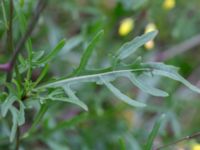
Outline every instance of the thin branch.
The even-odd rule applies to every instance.
[[[187,40],[177,45],[176,45],[169,49],[165,50],[163,51],[165,52],[162,52],[158,53],[158,54],[155,59],[158,61],[164,61],[174,57],[177,55],[192,49],[193,48],[200,45],[200,34],[199,34],[195,36],[190,39]]]
[[[15,150],[19,150],[20,142],[20,127],[18,125],[16,135],[16,143]]]
[[[7,74],[7,80],[5,81],[9,82],[11,80],[12,76],[13,67],[15,66],[15,63],[17,59],[18,54],[20,53],[24,45],[28,38],[32,33],[34,28],[38,21],[39,17],[41,13],[45,7],[47,3],[48,0],[39,0],[38,2],[35,10],[33,16],[30,21],[26,31],[25,33],[18,43],[9,63],[10,68],[11,67]]]
[[[176,144],[186,140],[189,140],[200,137],[200,132],[196,132],[198,133],[194,133],[193,135],[187,136],[176,141],[168,144],[166,145],[164,145],[156,149],[157,150],[161,150],[162,149]]]

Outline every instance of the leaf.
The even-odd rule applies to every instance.
[[[90,58],[95,47],[95,46],[102,36],[104,32],[102,29],[101,31],[97,33],[93,39],[89,44],[86,49],[81,59],[79,66],[75,71],[73,74],[73,75],[77,75],[77,74],[81,73],[82,70],[85,69],[86,66],[89,60],[89,58]]]
[[[24,104],[20,101],[18,101],[19,103],[20,108],[18,114],[18,120],[17,118],[18,122],[19,127],[20,126],[24,124],[25,122],[25,111],[24,113],[25,108]]]
[[[48,62],[54,57],[55,57],[56,54],[63,48],[65,44],[65,40],[63,40],[65,39],[61,40],[53,50],[45,57],[44,57],[37,62],[39,64],[44,64]]]
[[[127,75],[127,76],[133,84],[137,86],[141,91],[142,89],[142,91],[155,96],[165,97],[168,96],[168,92],[167,94],[166,92],[159,89],[157,89],[153,87],[152,87],[146,83],[142,81],[141,81],[135,77],[136,76],[131,73]]]
[[[15,103],[13,102],[17,100],[17,97],[11,94],[6,98],[6,99],[2,105],[1,108],[1,112],[3,117],[5,117],[8,111],[12,106],[13,103]]]
[[[120,150],[126,150],[126,147],[125,140],[122,138],[119,139]]]
[[[152,72],[153,74],[162,76],[167,77],[180,82],[184,84],[186,86],[192,90],[198,93],[200,93],[200,89],[193,85],[182,77],[183,76],[179,75],[177,71],[179,70],[176,67],[168,65],[166,65],[162,63],[147,63],[142,66],[151,67],[153,68]]]
[[[48,105],[46,104],[42,104],[39,111],[36,115],[36,117],[35,117],[31,127],[22,137],[25,138],[29,136],[30,134],[31,136],[31,133],[35,131],[37,126],[40,122],[41,120],[44,116],[48,109]]]
[[[33,60],[31,61],[36,62],[42,57],[43,57],[44,53],[46,52],[42,50],[41,51],[35,52],[33,52],[33,59],[32,57]]]
[[[126,43],[117,51],[116,56],[119,60],[122,60],[126,58],[135,52],[136,52],[137,49],[149,41],[155,39],[153,38],[157,35],[158,31],[154,31],[144,34],[141,36],[135,38],[131,41]]]
[[[46,130],[48,131],[45,131],[47,135],[48,137],[48,135],[52,135],[54,132],[58,132],[60,130],[64,129],[68,129],[68,128],[76,126],[77,124],[84,121],[88,118],[88,114],[87,113],[84,113],[77,115],[72,118],[62,121],[57,123],[55,127],[48,129]]]
[[[63,49],[60,54],[60,56],[63,56],[64,55],[65,57],[66,53],[70,52],[73,48],[74,48],[81,44],[82,41],[83,43],[83,38],[79,35],[74,37],[73,37],[68,40],[67,41]]]
[[[84,82],[91,82],[102,83],[101,79],[100,78],[100,77],[104,77],[108,78],[106,80],[110,79],[108,80],[110,81],[114,80],[118,77],[120,77],[125,76],[126,78],[127,73],[134,72],[149,70],[145,68],[146,69],[141,68],[139,69],[134,69],[122,70],[114,71],[103,73],[95,74],[91,75],[87,75],[75,77],[64,79],[59,80],[48,83],[40,86],[35,89],[37,90],[46,88],[55,87],[53,88],[58,87],[62,87],[69,84],[71,85],[72,84]]]
[[[11,110],[12,118],[12,125],[10,137],[10,142],[13,142],[14,139],[16,134],[18,121],[17,118],[18,120],[18,112],[16,108],[12,106],[13,107],[9,110]]]
[[[65,86],[64,89],[66,93],[69,97],[71,101],[70,102],[75,104],[79,106],[85,110],[88,111],[88,109],[87,105],[80,100],[79,99],[70,88],[69,86]]]
[[[132,106],[139,107],[144,107],[147,105],[145,104],[144,104],[132,99],[120,92],[120,90],[119,90],[112,85],[112,84],[107,81],[102,77],[100,77],[102,81],[111,92],[117,97],[121,100],[128,104]]]
[[[158,133],[160,127],[165,118],[166,115],[164,114],[162,114],[161,117],[159,117],[155,124],[154,125],[154,126],[149,136],[148,137],[147,143],[146,144],[144,150],[152,150],[153,142],[155,138]]]
[[[44,77],[47,73],[49,68],[49,65],[47,64],[46,63],[45,67],[44,67],[36,81],[34,83],[33,87],[35,87],[39,82],[40,84],[40,82]]]

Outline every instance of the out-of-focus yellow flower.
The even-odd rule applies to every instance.
[[[195,144],[192,146],[192,150],[200,150],[200,144]]]
[[[125,36],[131,32],[133,30],[134,26],[134,20],[131,18],[124,18],[126,19],[122,20],[122,22],[121,22],[118,30],[118,34],[121,36]]]
[[[145,31],[145,33],[152,32],[150,31],[155,31],[156,29],[156,25],[154,23],[150,23],[146,26]],[[154,45],[154,41],[152,39],[150,42],[149,40],[146,44],[145,42],[145,45],[144,45],[147,50],[153,49],[155,44]]]
[[[152,32],[150,31],[155,31],[157,29],[155,24],[154,23],[151,23],[147,24],[147,25],[145,29],[145,33]]]
[[[146,44],[145,42],[145,48],[148,50],[153,49],[155,44],[154,45],[154,41],[152,39],[150,42],[149,40]]]
[[[176,3],[176,1],[174,0],[164,0],[163,7],[164,9],[169,10],[173,9],[175,7]]]

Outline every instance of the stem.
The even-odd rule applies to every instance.
[[[35,10],[33,16],[30,21],[29,24],[25,33],[20,40],[17,45],[14,52],[13,53],[13,54],[10,61],[11,68],[7,73],[7,77],[6,81],[9,82],[11,81],[12,77],[13,68],[15,65],[17,58],[18,55],[21,51],[28,38],[32,33],[34,28],[38,21],[40,15],[47,3],[47,0],[39,0],[38,2]]]
[[[174,57],[185,52],[194,48],[195,47],[200,45],[200,34],[197,35],[187,40],[183,41],[183,42],[172,47],[163,51],[158,53],[157,56],[156,55],[154,59],[158,61],[165,61]]]
[[[176,141],[168,144],[166,145],[164,145],[156,149],[156,150],[160,150],[167,147],[171,146],[183,141],[188,140],[189,140],[200,137],[200,132],[196,132],[198,133],[194,133],[193,135],[187,136]]]
[[[25,33],[19,41],[17,45],[9,62],[4,64],[0,64],[0,70],[2,71],[6,71],[7,73],[7,77],[6,82],[10,82],[12,78],[13,72],[13,68],[14,70],[16,62],[19,54],[21,52],[24,45],[33,31],[38,21],[40,15],[46,5],[48,0],[39,0],[38,2],[35,10],[33,16],[30,21],[26,31]],[[12,30],[13,24],[13,12],[14,8],[13,4],[13,0],[10,0],[9,13],[9,24],[7,32],[7,48],[9,51],[13,51],[13,28]],[[16,133],[16,143],[15,150],[19,150],[20,142],[20,128],[18,125]],[[6,89],[5,87],[5,91],[8,91],[7,87]]]
[[[18,125],[16,135],[16,143],[15,150],[19,150],[20,140],[20,127]]]

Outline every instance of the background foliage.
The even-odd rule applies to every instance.
[[[199,132],[200,120],[199,113],[199,90],[188,82],[199,87],[200,64],[198,44],[200,40],[199,34],[200,16],[200,0],[192,0],[188,1],[178,0],[172,2],[161,0],[81,0],[56,1],[50,0],[41,16],[32,34],[28,39],[17,59],[17,66],[13,74],[12,82],[6,83],[6,72],[0,71],[1,94],[0,137],[0,149],[14,149],[16,145],[16,135],[18,128],[20,132],[20,149],[41,149],[64,150],[68,149],[77,150],[99,150],[108,149],[133,150],[154,149],[188,135]],[[13,27],[13,43],[14,47],[25,32],[36,5],[38,1],[28,0],[15,0],[14,4]],[[9,26],[9,0],[1,1],[0,26],[0,63],[2,64],[8,61],[14,52],[7,44],[7,30]],[[198,137],[191,140],[187,140],[164,149],[185,149],[198,150]],[[177,73],[177,68],[167,65],[179,66],[180,77]],[[132,106],[143,106],[144,102],[147,106],[143,108]],[[148,63],[161,61],[167,64],[157,63]],[[163,78],[155,74],[166,76]],[[153,30],[157,30],[160,32],[151,32]],[[7,87],[7,92],[4,92],[5,87]],[[138,100],[133,101],[129,97]],[[189,81],[184,80],[181,75]]]

